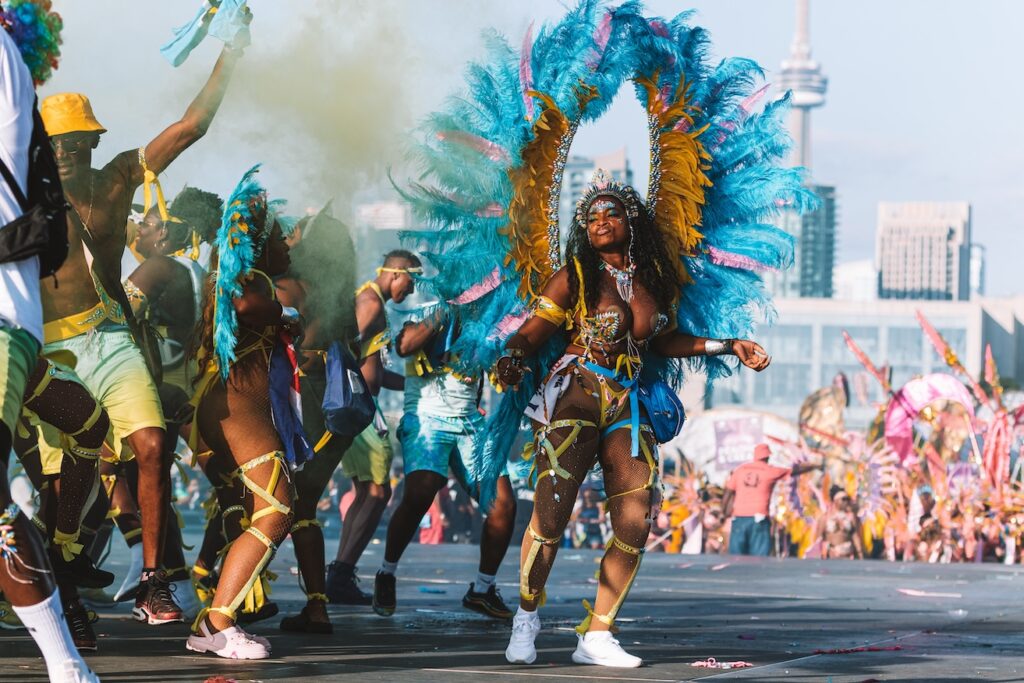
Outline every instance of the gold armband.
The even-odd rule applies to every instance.
[[[148,307],[148,298],[144,292],[128,278],[123,283],[123,287],[128,300],[136,317],[142,317]]]
[[[534,315],[542,319],[559,326],[565,325],[569,319],[567,311],[548,297],[544,296],[540,296],[534,306]]]

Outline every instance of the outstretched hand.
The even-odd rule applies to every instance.
[[[758,372],[762,371],[770,365],[771,358],[763,348],[755,342],[748,340],[735,340],[732,345],[733,352],[739,359],[742,364],[747,367]]]

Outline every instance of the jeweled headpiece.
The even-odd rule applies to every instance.
[[[631,186],[617,181],[605,169],[597,169],[591,179],[590,184],[586,191],[577,202],[575,213],[575,221],[578,226],[585,226],[587,222],[587,215],[592,204],[599,196],[609,196],[618,199],[625,208],[627,216],[631,221],[638,217],[641,211],[645,210],[643,202],[636,190]]]

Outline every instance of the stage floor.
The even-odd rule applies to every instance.
[[[239,681],[411,681],[469,683],[489,678],[492,682],[645,681],[664,683],[692,679],[779,681],[1024,681],[1024,579],[1021,568],[996,565],[918,565],[877,562],[831,562],[649,554],[619,620],[622,644],[647,662],[643,669],[621,670],[576,666],[569,659],[575,644],[574,626],[583,615],[581,599],[593,600],[597,552],[562,549],[548,588],[549,604],[543,611],[537,664],[511,667],[503,659],[509,626],[462,609],[461,598],[476,568],[476,547],[462,545],[429,547],[412,545],[399,570],[398,611],[393,618],[376,617],[369,608],[330,607],[336,631],[333,636],[298,636],[279,633],[276,618],[256,625],[251,630],[272,638],[274,659],[238,663],[185,651],[186,625],[147,627],[131,622],[127,607],[100,609],[100,650],[87,658],[104,681],[202,681],[217,674]],[[25,631],[0,631],[0,681],[46,681],[42,663]],[[287,614],[301,606],[291,546],[286,543],[273,563],[280,576],[272,594]],[[516,564],[512,555],[498,578],[510,604],[517,594]],[[712,657],[719,661],[748,661],[755,667],[728,671],[694,668],[691,663]],[[363,561],[363,587],[368,590],[383,547],[375,543]],[[821,652],[879,647],[879,651]]]

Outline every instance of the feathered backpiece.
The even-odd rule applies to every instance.
[[[12,37],[37,86],[41,85],[47,81],[58,66],[63,23],[59,14],[52,11],[52,3],[48,0],[5,0],[0,7],[0,24]]]
[[[261,166],[257,165],[247,171],[226,201],[221,224],[216,237],[218,260],[215,289],[214,338],[214,350],[219,369],[224,380],[228,377],[231,365],[234,361],[238,330],[238,323],[233,300],[242,294],[244,283],[252,272],[254,264],[261,253],[274,223],[269,209],[265,190],[254,177]]]
[[[678,329],[699,336],[736,339],[749,336],[756,319],[772,312],[760,271],[789,267],[793,254],[793,238],[770,222],[782,211],[803,211],[816,201],[803,184],[803,171],[778,165],[791,144],[782,120],[788,99],[759,104],[767,89],[756,82],[763,74],[757,64],[747,59],[727,59],[714,66],[707,61],[708,37],[703,29],[689,26],[689,12],[669,20],[644,16],[639,1],[610,8],[598,0],[583,0],[558,23],[534,33],[531,26],[519,50],[494,33],[487,37],[488,59],[468,66],[467,91],[427,118],[414,151],[424,170],[418,181],[400,190],[429,230],[411,234],[438,275],[423,280],[423,287],[458,310],[463,329],[452,350],[464,374],[475,374],[493,365],[508,337],[518,329],[548,278],[563,265],[557,220],[563,171],[578,124],[601,117],[624,82],[632,81],[647,112],[651,143],[651,174],[646,208],[677,262]],[[678,383],[683,379],[683,363],[650,357],[644,370]],[[533,387],[525,386],[505,400],[494,424],[517,418]],[[688,361],[714,378],[731,370],[719,357]],[[488,445],[503,458],[515,429],[506,429]],[[565,339],[555,339],[541,353],[542,364],[561,353]]]

